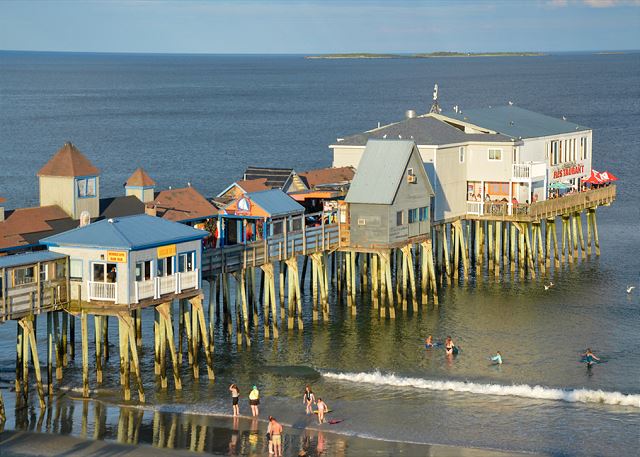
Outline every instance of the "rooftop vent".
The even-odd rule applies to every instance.
[[[108,220],[108,224],[109,223],[113,224],[115,221],[115,219],[111,218],[109,218]]]
[[[407,119],[411,119],[416,117],[417,115],[415,110],[411,109],[405,111],[405,118]]]

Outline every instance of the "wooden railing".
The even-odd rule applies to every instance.
[[[231,272],[237,271],[244,268],[260,266],[274,261],[285,260],[295,255],[305,255],[313,253],[337,249],[340,245],[338,223],[328,224],[323,224],[313,227],[305,227],[301,230],[270,237],[266,240],[258,241],[243,245],[237,245],[214,249],[207,249],[203,252],[202,265],[203,275]]]
[[[554,199],[528,204],[519,204],[504,202],[467,202],[467,216],[479,216],[484,219],[512,221],[535,221],[589,208],[602,205],[609,204],[615,200],[616,194],[616,185],[600,188],[567,195]]]
[[[598,189],[594,189],[565,196],[555,199],[548,200],[531,204],[527,213],[530,218],[535,219],[551,218],[565,213],[593,207],[611,203],[616,198],[616,185],[611,185]]]
[[[27,315],[34,314],[57,309],[68,302],[69,298],[66,279],[47,281],[39,283],[33,283],[10,287],[6,287],[4,291],[0,293],[0,321],[19,318]]]

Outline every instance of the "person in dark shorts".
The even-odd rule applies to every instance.
[[[259,397],[259,392],[257,388],[258,387],[254,385],[249,395],[249,400],[252,412],[252,416],[254,416],[254,417],[259,415],[259,406],[260,402]]]
[[[239,414],[239,396],[240,394],[238,386],[236,384],[232,384],[229,388],[232,398],[233,416],[238,416]]]

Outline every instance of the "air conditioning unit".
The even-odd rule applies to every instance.
[[[408,175],[407,178],[408,183],[412,183],[413,184],[417,183],[417,176],[415,175]]]
[[[357,225],[362,226],[366,225],[366,219],[364,218],[359,218],[357,221]]]

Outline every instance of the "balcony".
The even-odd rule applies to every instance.
[[[520,163],[512,164],[512,181],[517,182],[527,182],[533,180],[543,179],[546,174],[546,163],[542,162],[530,162],[528,163]]]
[[[165,295],[174,294],[178,294],[190,289],[197,289],[199,282],[199,270],[177,273],[173,275],[152,278],[148,280],[138,281],[135,282],[135,303],[147,299],[158,299]]]
[[[117,283],[110,283],[95,281],[88,281],[88,300],[110,301],[115,303],[117,299]]]
[[[565,195],[559,198],[528,204],[519,204],[493,201],[487,202],[467,201],[467,215],[482,217],[489,219],[497,219],[527,221],[533,221],[553,217],[571,212],[609,204],[616,199],[616,185]]]

